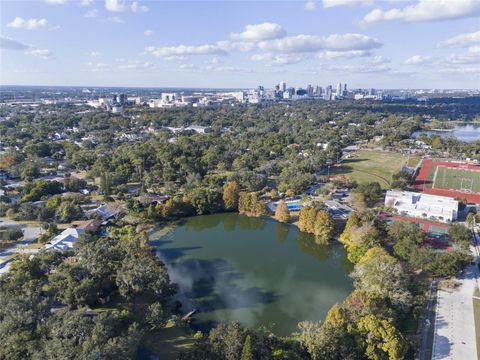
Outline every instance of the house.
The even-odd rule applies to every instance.
[[[83,221],[84,220],[73,221],[72,224],[75,228],[85,231],[85,232],[94,233],[98,232],[99,229],[101,225],[101,221],[96,219],[89,219],[91,220],[87,220]]]
[[[403,215],[420,218],[426,218],[443,222],[451,222],[457,220],[458,210],[458,201],[446,197],[414,192],[393,190],[387,190],[385,201],[385,206],[393,208],[397,210],[398,214]]]
[[[56,236],[48,242],[47,242],[45,246],[45,250],[52,250],[63,251],[72,250],[75,242],[82,233],[86,232],[82,229],[78,228],[66,228],[63,232]]]
[[[123,213],[124,211],[123,206],[122,206],[118,204],[104,204],[92,210],[89,210],[87,213],[88,216],[96,215],[100,217],[105,220],[111,219],[112,218],[116,218],[120,217]]]

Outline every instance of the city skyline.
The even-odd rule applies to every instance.
[[[0,81],[2,85],[34,85],[160,87],[249,88],[261,85],[272,86],[282,80],[294,86],[337,84],[340,78],[352,88],[431,88],[460,89],[477,88],[480,80],[480,1],[471,0],[445,1],[412,1],[400,2],[364,0],[352,1],[347,0],[238,2],[201,1],[183,2],[65,0],[23,1],[3,1],[1,7],[1,65]]]

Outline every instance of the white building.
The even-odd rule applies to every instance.
[[[78,238],[80,234],[84,233],[84,230],[79,228],[66,228],[63,232],[56,236],[45,245],[45,250],[59,250],[61,251],[72,250],[75,242]]]
[[[385,205],[396,209],[399,215],[405,215],[420,218],[425,218],[445,222],[451,222],[457,219],[458,209],[458,201],[446,197],[427,194],[404,191],[392,190],[388,190],[386,194]]]

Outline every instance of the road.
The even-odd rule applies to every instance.
[[[426,360],[425,356],[426,356],[427,347],[428,343],[428,336],[431,325],[430,320],[432,316],[432,312],[435,298],[437,291],[437,283],[434,279],[431,284],[430,288],[427,302],[427,306],[425,310],[425,314],[424,318],[425,318],[422,331],[422,342],[421,347],[419,353],[419,360]]]
[[[11,255],[17,253],[23,253],[21,252],[30,253],[23,248],[33,242],[36,241],[42,232],[42,229],[39,227],[26,227],[22,224],[17,223],[17,222],[2,218],[0,224],[0,226],[13,227],[17,227],[22,228],[23,232],[23,239],[10,247],[0,252],[0,275],[4,273],[8,272],[12,259]]]
[[[457,278],[459,286],[454,289],[443,290],[439,290],[437,294],[437,306],[435,322],[433,343],[432,360],[448,359],[451,360],[477,360],[475,328],[473,310],[473,301],[472,297],[477,284],[478,272],[478,268],[476,264],[469,265],[462,275]]]

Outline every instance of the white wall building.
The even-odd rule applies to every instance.
[[[443,222],[451,222],[457,219],[458,209],[458,201],[446,197],[427,194],[404,191],[392,190],[388,190],[386,194],[385,203],[386,207],[392,207],[397,210],[399,215],[403,215],[440,221]]]
[[[45,250],[57,250],[61,251],[72,250],[75,242],[78,238],[80,234],[84,233],[84,230],[79,228],[66,228],[63,232],[56,236],[45,245]]]

